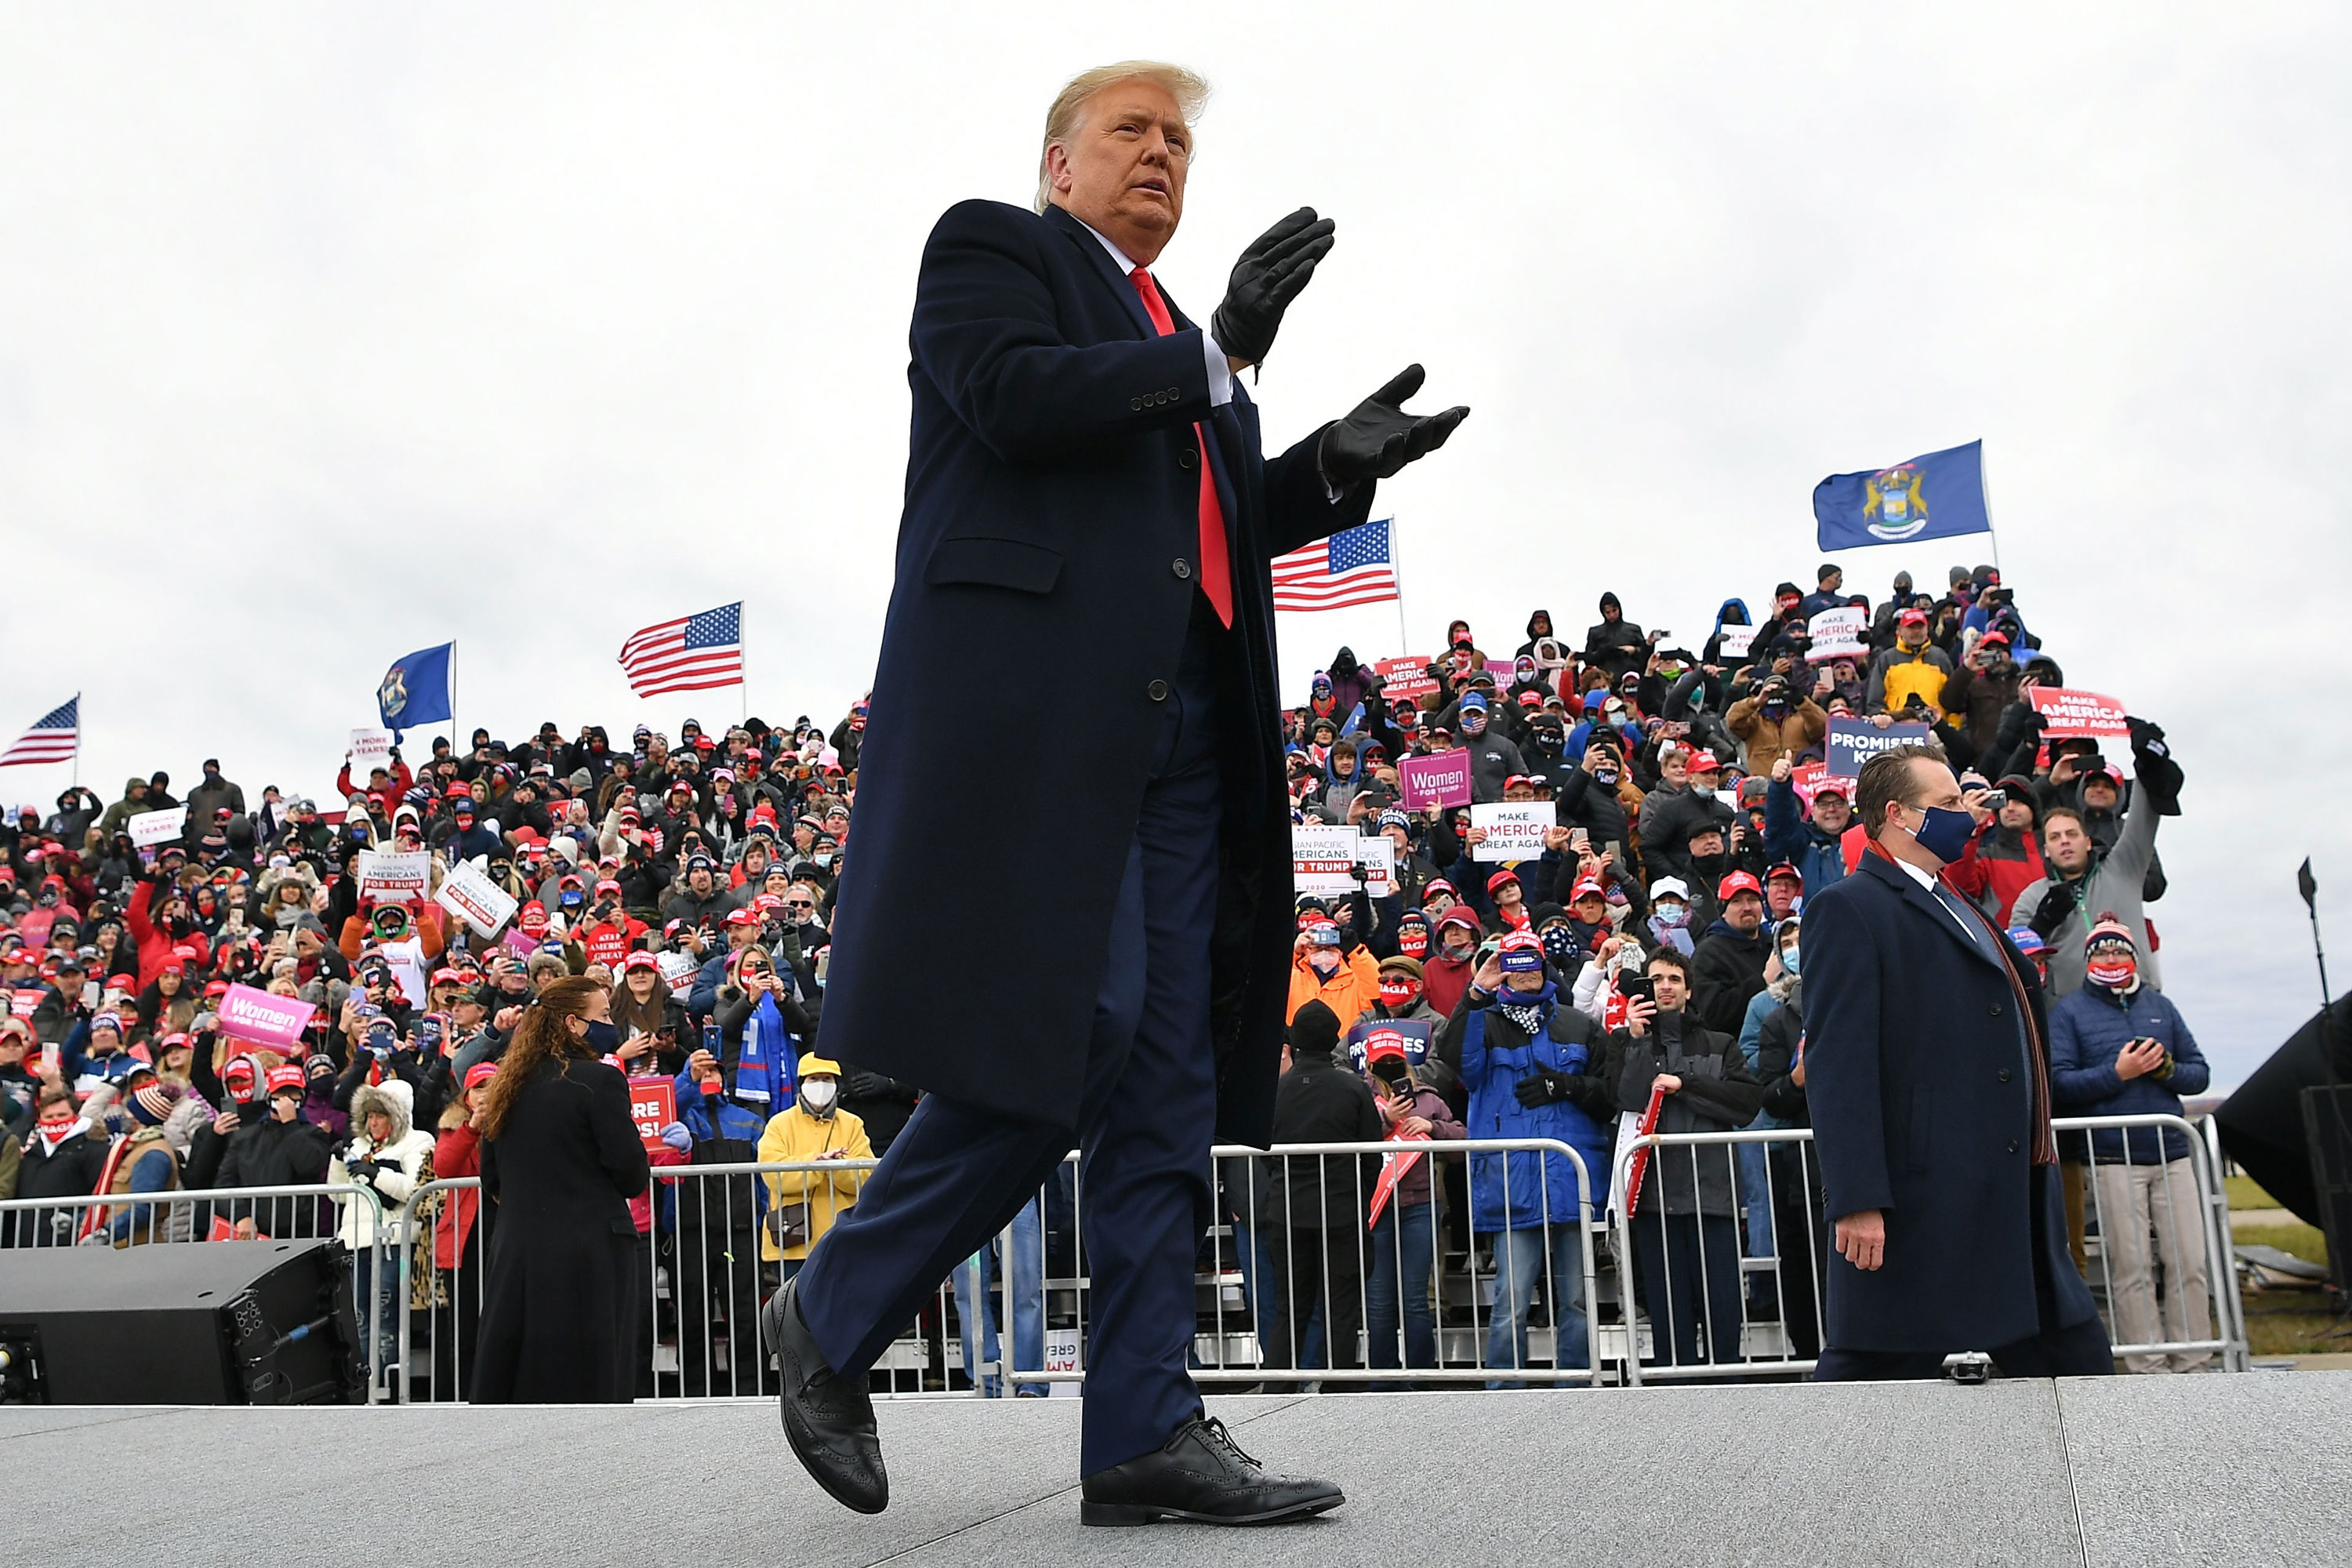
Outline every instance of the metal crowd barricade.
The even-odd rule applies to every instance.
[[[1571,1145],[1545,1139],[1480,1139],[1445,1142],[1342,1142],[1213,1149],[1211,1180],[1217,1212],[1194,1265],[1195,1330],[1191,1354],[1194,1380],[1211,1386],[1339,1389],[1408,1386],[1592,1384],[1608,1359],[1592,1237],[1600,1226],[1588,1168]],[[1083,1380],[1090,1297],[1077,1163],[1073,1156],[1040,1193],[1035,1219],[1016,1222],[1002,1237],[998,1321],[1015,1324],[1013,1361],[1000,1367],[1003,1382],[1029,1393]],[[1476,1231],[1465,1198],[1468,1158],[1492,1158],[1506,1194],[1515,1173],[1533,1182],[1528,1206],[1478,1217],[1496,1228]],[[1386,1162],[1402,1156],[1427,1161],[1432,1202],[1407,1209],[1391,1191],[1377,1226],[1369,1213]],[[1541,1170],[1547,1154],[1569,1162],[1576,1194],[1557,1203]],[[1525,1244],[1497,1238],[1507,1232],[1536,1238]]]
[[[1612,1194],[1622,1194],[1636,1151],[1652,1150],[1639,1200],[1632,1212],[1614,1203],[1609,1235],[1621,1278],[1638,1276],[1651,1351],[1626,1362],[1630,1380],[1801,1375],[1811,1371],[1824,1336],[1823,1303],[1833,1232],[1824,1217],[1811,1129],[1751,1129],[1734,1131],[1648,1135],[1625,1141],[1616,1149]],[[2179,1115],[2146,1115],[2053,1119],[2063,1151],[2074,1136],[2116,1131],[2117,1159],[2060,1168],[2064,1181],[2081,1168],[2085,1187],[2085,1271],[2117,1358],[2135,1369],[2187,1368],[2211,1361],[2232,1372],[2250,1367],[2243,1316],[2233,1281],[2227,1203],[2216,1142]],[[2168,1131],[2179,1134],[2187,1149],[2179,1160],[2149,1159],[2131,1139],[2136,1131],[2155,1142]],[[1763,1180],[1742,1169],[1742,1152],[1754,1147],[1765,1152]]]
[[[1457,1142],[1350,1142],[1213,1151],[1223,1204],[1196,1265],[1195,1377],[1226,1386],[1311,1379],[1330,1369],[1360,1385],[1591,1383],[1597,1358],[1559,1342],[1570,1315],[1597,1312],[1594,1233],[1602,1228],[1584,1161],[1567,1144],[1543,1140],[1475,1140]],[[651,1230],[643,1236],[641,1399],[770,1398],[777,1388],[770,1355],[758,1336],[757,1310],[785,1275],[779,1260],[762,1260],[759,1237],[771,1181],[867,1172],[874,1161],[656,1167]],[[990,1246],[959,1266],[877,1365],[881,1394],[1042,1394],[1082,1380],[1090,1302],[1078,1159],[1072,1154]],[[485,1276],[475,1178],[423,1184],[404,1206],[411,1268],[398,1351],[406,1398],[436,1403],[466,1398]],[[1467,1238],[1467,1214],[1433,1203],[1376,1231],[1366,1220],[1381,1159],[1402,1148],[1426,1158],[1442,1190],[1442,1162],[1479,1153],[1503,1163],[1564,1157],[1575,1173],[1574,1213],[1557,1211],[1544,1184],[1523,1226],[1559,1239],[1523,1258]],[[1321,1249],[1345,1291],[1301,1293],[1311,1246],[1286,1223],[1278,1251],[1260,1221],[1276,1184],[1289,1196],[1294,1179],[1351,1222],[1325,1228],[1334,1244]],[[1371,1293],[1384,1245],[1394,1265],[1426,1247],[1427,1279],[1385,1276],[1398,1310],[1383,1315]],[[1282,1341],[1260,1332],[1257,1317],[1286,1302],[1297,1304]],[[1518,1326],[1520,1336],[1497,1338],[1493,1321],[1497,1285]],[[1243,1264],[1239,1249],[1264,1241],[1266,1268]],[[1409,1343],[1412,1321],[1426,1318],[1425,1342]]]
[[[757,1321],[760,1308],[804,1259],[807,1244],[787,1247],[767,1228],[778,1206],[806,1203],[827,1210],[824,1223],[809,1226],[812,1242],[850,1208],[877,1160],[845,1160],[656,1166],[641,1214],[636,1261],[638,1399],[653,1401],[772,1398],[777,1380]],[[411,1236],[398,1343],[404,1397],[421,1404],[467,1400],[488,1275],[478,1177],[440,1178],[419,1185],[402,1210]],[[883,1396],[944,1393],[970,1363],[971,1394],[983,1392],[990,1357],[964,1348],[973,1333],[958,1334],[957,1280],[941,1284],[909,1331],[888,1346],[874,1370],[884,1376]],[[852,1192],[839,1194],[834,1183],[845,1174],[852,1179]],[[812,1197],[830,1190],[837,1201],[822,1205]]]
[[[355,1329],[364,1345],[371,1403],[385,1398],[393,1385],[384,1374],[394,1354],[394,1336],[375,1302],[399,1279],[397,1217],[387,1231],[383,1206],[373,1187],[314,1184],[0,1200],[0,1268],[7,1268],[12,1251],[70,1246],[129,1247],[161,1245],[199,1245],[233,1237],[239,1220],[253,1219],[257,1237],[273,1239],[341,1239],[347,1244]],[[216,1220],[231,1236],[215,1236]]]

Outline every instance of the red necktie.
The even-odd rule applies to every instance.
[[[1230,628],[1233,623],[1233,598],[1226,528],[1208,458],[1205,433],[1197,422],[1193,428],[1200,455],[1199,544],[1201,586],[1223,625]],[[1129,276],[1160,336],[1171,335],[1174,331],[1171,314],[1147,268],[1137,267]]]

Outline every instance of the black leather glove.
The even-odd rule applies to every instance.
[[[1518,1081],[1514,1089],[1516,1098],[1522,1106],[1533,1108],[1566,1098],[1568,1089],[1566,1076],[1538,1068],[1529,1076]]]
[[[2180,816],[2179,793],[2186,776],[2171,756],[2161,727],[2136,717],[2126,717],[2137,780],[2160,816]]]
[[[1425,377],[1422,365],[1412,364],[1325,432],[1318,452],[1321,471],[1329,484],[1345,489],[1366,480],[1391,478],[1407,465],[1440,447],[1470,412],[1466,405],[1457,405],[1433,416],[1412,416],[1403,411],[1401,404],[1419,391]]]
[[[1333,247],[1335,225],[1304,206],[1276,224],[1245,248],[1230,276],[1227,293],[1212,317],[1212,334],[1223,353],[1255,364],[1262,363],[1275,339],[1286,309],[1306,286],[1318,261]]]
[[[2046,942],[2054,941],[2058,932],[2074,915],[2079,898],[2079,884],[2059,879],[2053,880],[2036,909],[2029,924]]]

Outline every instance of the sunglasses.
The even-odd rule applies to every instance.
[[[814,902],[809,900],[786,900],[784,907],[791,910],[810,910],[814,908]]]

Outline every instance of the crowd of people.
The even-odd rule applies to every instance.
[[[1463,621],[1417,676],[1386,679],[1343,647],[1286,719],[1289,790],[1301,824],[1345,825],[1391,842],[1394,878],[1340,898],[1300,898],[1278,1139],[1555,1138],[1583,1161],[1481,1153],[1423,1161],[1370,1213],[1378,1166],[1225,1162],[1218,1186],[1267,1367],[1354,1365],[1360,1316],[1374,1366],[1435,1366],[1432,1310],[1455,1252],[1477,1258],[1485,1364],[1504,1383],[1528,1366],[1533,1302],[1544,1297],[1559,1365],[1589,1356],[1578,1204],[1601,1202],[1622,1116],[1657,1105],[1661,1131],[1804,1126],[1803,905],[1857,863],[1851,784],[1821,769],[1832,721],[1924,724],[1959,774],[1975,834],[1949,873],[2042,969],[2053,999],[2051,1075],[2060,1114],[2177,1110],[2207,1071],[2187,1023],[2158,989],[2159,819],[2179,812],[2182,779],[2156,725],[2131,720],[2127,759],[2083,736],[2048,737],[2026,689],[2065,683],[1994,569],[1955,567],[1939,593],[1899,574],[1875,605],[1825,563],[1811,594],[1782,582],[1759,619],[1730,598],[1696,647],[1634,624],[1610,593],[1580,641],[1540,610],[1492,658]],[[360,1314],[389,1348],[405,1310],[444,1355],[475,1331],[467,1289],[489,1215],[467,1189],[409,1203],[429,1182],[481,1171],[481,1100],[534,998],[554,982],[585,975],[611,995],[592,1043],[633,1078],[667,1080],[677,1114],[653,1135],[653,1165],[864,1160],[886,1152],[919,1097],[916,1087],[814,1054],[839,862],[852,847],[864,703],[834,722],[639,729],[622,745],[597,725],[504,742],[487,731],[339,776],[335,800],[245,790],[210,759],[182,799],[166,772],[130,779],[113,802],[77,787],[0,826],[0,980],[15,1004],[0,1027],[0,1198],[105,1197],[106,1204],[0,1210],[0,1245],[14,1248],[331,1234],[376,1261]],[[1666,1161],[1640,1192],[1633,1278],[1664,1361],[1738,1360],[1741,1248],[1815,1262],[1778,1271],[1790,1354],[1811,1355],[1821,1249],[1815,1179],[1794,1142],[1711,1170]],[[754,1310],[856,1196],[854,1166],[637,1201],[637,1228],[667,1260],[672,1299],[730,1326],[732,1346],[683,1335],[678,1373],[690,1394],[751,1361]],[[2067,1154],[2078,1263],[2089,1190],[2122,1342],[2201,1339],[2201,1258],[2177,1136],[2079,1139]],[[992,1356],[994,1271],[1013,1271],[1013,1365],[1040,1368],[1037,1269],[1020,1247],[957,1275],[969,1366]],[[234,985],[312,1005],[299,1042],[259,1046],[220,1026]],[[1471,806],[1410,805],[1400,764],[1454,749],[1468,752]],[[1548,802],[1540,854],[1491,860],[1475,805]],[[486,934],[431,895],[463,863],[516,903],[510,924]],[[429,851],[425,895],[362,897],[362,855]],[[1809,618],[1853,604],[1869,609],[1866,653],[1813,657]],[[134,847],[131,817],[184,804],[180,839]],[[1042,1249],[1058,1223],[1050,1190],[1015,1229]],[[1012,919],[958,931],[956,942],[1021,941]],[[2201,1365],[2179,1354],[2134,1358],[2135,1371]],[[1365,1027],[1423,1026],[1364,1051]]]

